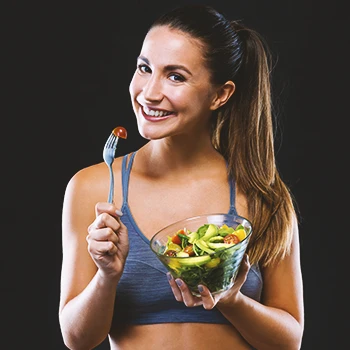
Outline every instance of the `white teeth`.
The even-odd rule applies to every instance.
[[[161,117],[171,114],[171,112],[165,112],[157,110],[155,111],[156,110],[151,110],[147,107],[145,105],[143,108],[145,114],[149,115],[150,116]]]

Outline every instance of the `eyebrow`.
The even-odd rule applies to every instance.
[[[174,65],[169,65],[165,66],[165,70],[168,71],[176,70],[178,69],[186,71],[188,74],[192,75],[192,74],[185,66],[181,65],[176,65],[172,64]],[[149,60],[145,57],[143,56],[139,56],[138,59],[143,60],[146,64],[150,65],[150,64]]]

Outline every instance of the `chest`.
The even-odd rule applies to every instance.
[[[136,223],[145,236],[150,239],[153,234],[165,226],[176,221],[189,217],[209,213],[227,213],[230,208],[230,184],[226,177],[219,179],[202,178],[189,180],[185,183],[162,183],[157,181],[145,182],[130,178],[128,193],[128,205]]]

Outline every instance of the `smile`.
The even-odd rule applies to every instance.
[[[162,118],[160,117],[165,117],[171,114],[172,114],[172,112],[157,110],[149,109],[148,107],[144,106],[143,107],[143,113],[148,116],[153,117]]]

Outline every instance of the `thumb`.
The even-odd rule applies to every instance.
[[[120,225],[120,227],[117,232],[117,234],[119,238],[119,243],[122,245],[128,245],[129,242],[128,237],[128,230],[124,223],[122,221],[119,215],[118,217],[117,215],[116,219]]]

